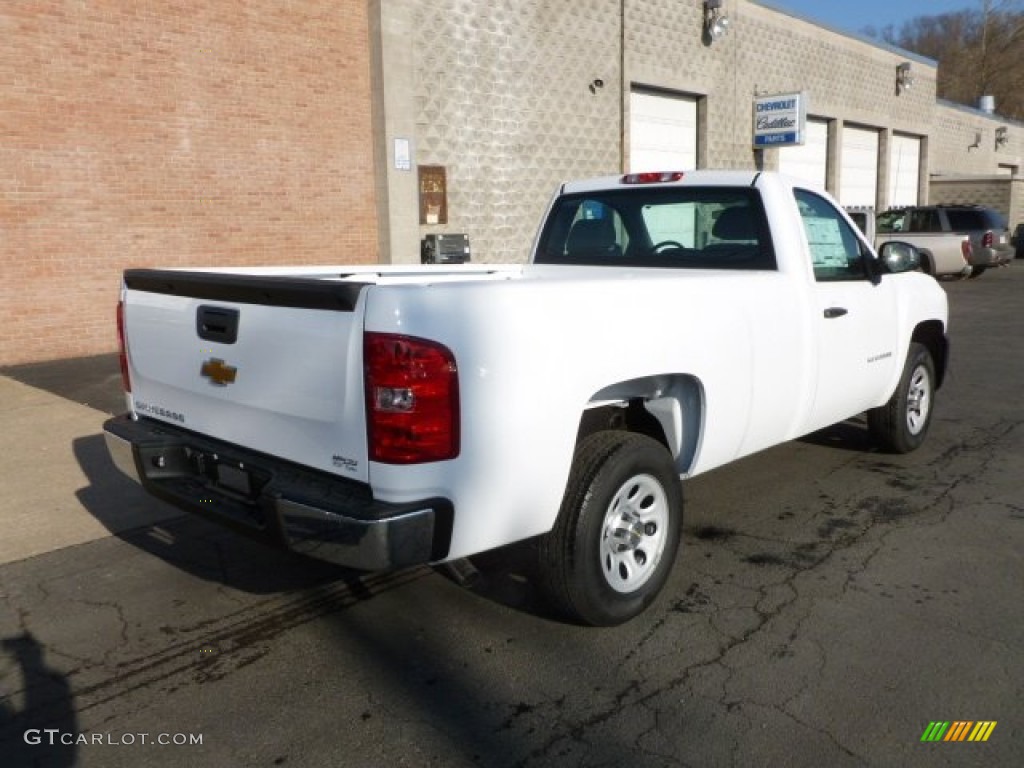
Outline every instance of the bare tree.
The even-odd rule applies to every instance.
[[[897,33],[891,25],[879,31],[870,28],[864,31],[891,44],[939,61],[937,90],[940,98],[977,107],[982,96],[990,95],[994,97],[998,114],[1024,121],[1024,0],[980,0],[978,9],[931,16],[921,16],[903,24]]]

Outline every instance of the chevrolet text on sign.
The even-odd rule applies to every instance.
[[[806,116],[806,106],[807,98],[805,92],[796,93],[768,95],[755,98],[753,107],[753,143],[755,147],[798,145],[804,143]]]

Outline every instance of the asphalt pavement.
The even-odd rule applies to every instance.
[[[913,455],[891,456],[873,450],[858,419],[685,482],[684,546],[665,592],[647,613],[621,628],[593,629],[565,625],[549,616],[533,590],[530,543],[474,559],[481,576],[468,587],[428,567],[366,577],[267,549],[153,501],[113,467],[102,444],[101,423],[124,404],[114,355],[0,369],[0,765],[219,765],[316,766],[1024,766],[1024,453],[1024,262],[974,280],[943,283],[952,304],[953,363],[927,443]],[[995,723],[986,742],[921,741],[933,722]]]

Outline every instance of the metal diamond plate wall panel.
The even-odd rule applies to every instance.
[[[423,231],[469,233],[474,261],[500,262],[525,260],[544,207],[559,182],[575,177],[616,173],[620,168],[621,103],[620,98],[620,3],[616,0],[590,0],[586,3],[546,2],[542,0],[520,0],[508,3],[482,3],[477,0],[440,0],[417,3],[414,14],[414,44],[416,110],[415,163],[447,167],[449,224],[427,228]]]

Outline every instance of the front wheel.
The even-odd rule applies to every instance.
[[[868,427],[873,437],[884,449],[897,453],[908,453],[919,447],[923,442],[931,422],[935,391],[935,373],[933,360],[927,348],[915,342],[910,345],[903,373],[899,383],[889,402],[868,412]]]
[[[682,511],[682,492],[679,478],[667,448],[650,437],[629,433],[609,431],[596,433],[584,439],[577,447],[567,489],[553,530],[541,539],[539,547],[541,585],[552,604],[568,618],[590,625],[617,625],[637,616],[650,604],[668,579],[679,543]]]

